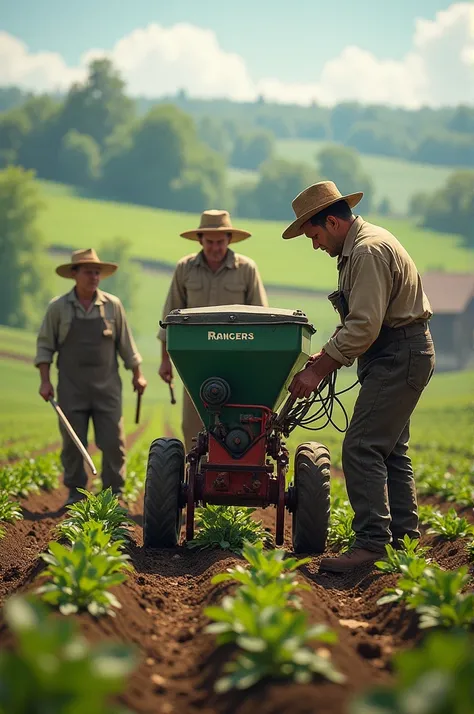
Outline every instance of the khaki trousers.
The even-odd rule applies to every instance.
[[[408,453],[410,418],[434,370],[435,358],[434,347],[429,330],[424,327],[412,325],[407,328],[399,328],[380,337],[358,361],[358,375],[361,386],[350,424],[343,443],[342,462],[349,499],[355,513],[352,525],[356,535],[356,546],[383,553],[386,545],[407,535],[412,538],[419,538],[416,490],[412,466]]]

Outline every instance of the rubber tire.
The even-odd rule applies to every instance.
[[[167,548],[174,547],[178,544],[182,520],[182,509],[179,504],[181,484],[184,480],[185,452],[183,443],[175,438],[158,438],[152,442],[149,452],[145,485],[143,533],[144,547],[155,548]]]
[[[330,454],[327,447],[317,442],[307,442],[299,445],[295,453],[294,466],[294,486],[296,493],[296,506],[293,512],[292,531],[293,548],[295,553],[323,553],[325,549],[329,527],[330,511]]]

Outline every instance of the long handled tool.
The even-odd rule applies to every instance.
[[[135,415],[135,424],[138,424],[140,419],[140,414],[141,404],[142,394],[141,392],[137,392],[136,412]]]
[[[83,457],[91,470],[93,475],[97,475],[97,471],[89,454],[82,443],[71,425],[60,407],[56,402],[53,397],[49,397],[49,401],[56,412],[60,420]]]
[[[170,400],[172,405],[176,404],[176,401],[174,393],[174,388],[172,383],[170,381],[169,386],[170,396]]]

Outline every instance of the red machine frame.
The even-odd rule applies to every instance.
[[[268,407],[260,405],[226,404],[225,408],[260,410],[261,415],[250,417],[251,422],[260,423],[260,431],[243,454],[236,459],[211,432],[203,431],[198,435],[196,445],[187,456],[187,477],[183,501],[187,504],[186,521],[186,539],[191,540],[194,536],[194,515],[195,505],[199,503],[206,504],[267,507],[271,505],[276,505],[276,532],[275,541],[277,545],[283,545],[285,506],[291,510],[292,500],[292,489],[286,490],[286,474],[289,462],[289,453],[279,434],[273,432],[270,421],[274,414]],[[207,454],[207,462],[201,458]],[[274,460],[276,464],[271,463],[270,459]]]

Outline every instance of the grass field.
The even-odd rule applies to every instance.
[[[441,187],[452,172],[456,170],[456,167],[444,167],[417,163],[389,157],[361,154],[360,158],[363,169],[374,181],[374,197],[377,204],[384,198],[388,198],[395,213],[403,215],[407,214],[410,199],[412,195],[421,191],[431,193]],[[329,144],[325,142],[300,139],[277,140],[276,152],[279,157],[296,162],[303,162],[315,167],[317,172],[317,154]],[[358,190],[356,185],[353,190]]]
[[[178,236],[182,230],[197,225],[198,216],[135,206],[79,198],[65,193],[56,185],[42,183],[45,208],[39,219],[39,226],[50,244],[66,245],[72,248],[94,246],[99,250],[102,242],[121,235],[132,242],[134,256],[160,260],[172,265],[181,257],[195,250],[195,244]],[[286,242],[281,238],[284,222],[254,221],[238,221],[252,232],[252,238],[240,246],[242,252],[256,260],[264,281],[273,284],[306,287],[314,289],[332,290],[336,283],[336,263],[326,255],[315,254],[308,239],[301,238]],[[408,220],[384,219],[382,224],[394,233],[409,251],[421,272],[431,269],[440,269],[465,272],[474,270],[474,253],[463,247],[459,237],[421,230]]]

